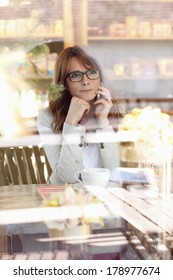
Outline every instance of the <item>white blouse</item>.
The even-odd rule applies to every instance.
[[[98,144],[90,144],[86,146],[83,149],[82,158],[84,167],[91,168],[95,168],[102,167],[100,163],[101,163],[101,157],[100,150]]]

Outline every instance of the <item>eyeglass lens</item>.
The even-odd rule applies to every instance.
[[[89,79],[93,80],[98,78],[99,76],[99,70],[97,69],[91,69],[91,70],[84,72],[77,71],[69,74],[69,77],[72,82],[77,82],[82,80],[83,79],[83,75],[86,74]]]

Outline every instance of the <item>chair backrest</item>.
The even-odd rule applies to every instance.
[[[27,184],[40,184],[47,183],[49,177],[51,173],[51,168],[48,161],[42,146],[28,146],[26,147],[21,146],[17,147],[0,148],[0,154],[1,176],[1,180],[5,185],[14,184],[12,185]]]

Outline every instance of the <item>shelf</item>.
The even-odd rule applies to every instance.
[[[143,76],[127,77],[119,77],[113,76],[115,77],[108,77],[112,80],[120,81],[124,81],[128,80],[126,81],[142,80],[163,80],[161,81],[166,80],[172,80],[173,78],[173,76],[168,77],[152,76]]]
[[[148,38],[134,37],[120,37],[104,36],[88,36],[88,40],[93,41],[91,40],[96,41],[102,41],[106,40],[119,41],[141,41],[139,40],[144,41],[163,41],[167,40],[169,41],[173,41],[173,37],[152,37]]]
[[[169,3],[173,2],[173,0],[117,0],[117,2],[143,2],[143,3],[147,2],[151,2],[155,3],[160,2],[165,3]],[[92,1],[97,2],[105,2],[105,0],[89,0],[89,2],[94,2]],[[107,0],[109,3],[109,1],[112,2],[112,0]]]
[[[168,77],[164,76],[123,76],[119,77],[115,76],[113,70],[109,69],[105,69],[105,76],[111,80],[120,81],[129,81],[142,80],[146,81],[144,80],[160,80],[164,81],[171,80],[173,79],[173,75],[167,76]]]
[[[23,35],[1,35],[0,37],[0,41],[2,38],[2,40],[6,39],[4,40],[15,40],[13,39],[17,40],[26,39],[24,40],[29,39],[27,40],[36,39],[45,39],[51,41],[52,39],[55,40],[55,39],[59,40],[63,40],[63,37],[59,37],[54,35],[50,35],[48,36],[47,34],[47,36],[43,34],[44,35],[35,35],[37,34],[33,35],[35,34],[29,35],[27,37],[27,34]]]
[[[152,37],[148,38],[136,37],[121,37],[103,36],[88,36],[88,41],[173,41],[173,37]],[[29,34],[28,36],[26,35],[20,36],[22,35],[6,35],[0,36],[0,40],[3,40],[14,41],[14,38],[16,41],[21,40],[33,40],[31,39],[37,40],[41,40],[39,39],[46,40],[50,40],[48,41],[55,40],[60,40],[64,41],[64,38],[53,35],[45,36],[47,35],[36,35],[32,34],[31,37]]]

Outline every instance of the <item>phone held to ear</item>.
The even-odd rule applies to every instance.
[[[96,100],[105,99],[106,100],[105,96],[100,94],[97,94],[96,99]]]
[[[96,96],[96,100],[103,99],[104,99],[104,96],[100,94],[97,94]],[[101,83],[102,88],[103,87],[103,83]]]

